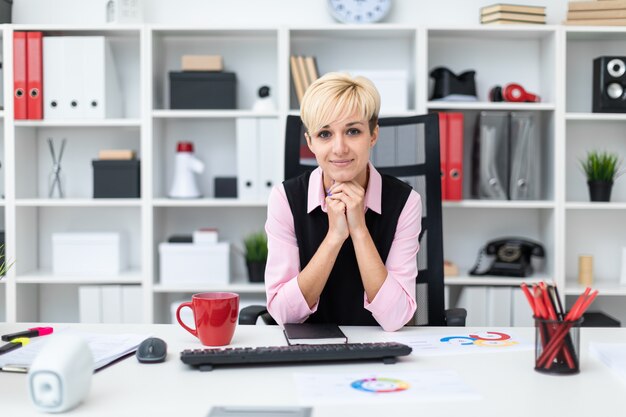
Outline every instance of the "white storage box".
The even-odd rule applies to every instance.
[[[341,72],[346,72],[353,76],[362,76],[371,80],[375,85],[381,96],[381,107],[380,112],[383,113],[403,112],[408,110],[408,76],[407,71],[401,70],[346,70]]]
[[[160,267],[160,280],[161,284],[174,287],[189,284],[228,284],[230,276],[230,244],[225,242],[208,245],[204,244],[172,243],[159,243]]]
[[[192,240],[194,244],[214,244],[218,243],[218,230],[214,228],[204,228],[206,229],[201,229],[193,231],[193,236]]]
[[[127,258],[122,235],[115,232],[105,232],[101,233],[52,233],[52,268],[53,274],[85,277],[90,276],[115,276],[127,268]]]

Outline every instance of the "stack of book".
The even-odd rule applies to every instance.
[[[136,154],[134,150],[124,149],[105,149],[99,151],[98,156],[98,160],[132,160],[136,158]]]
[[[481,13],[480,20],[481,24],[545,24],[545,7],[541,6],[534,6],[507,4],[495,4],[481,8]]]
[[[307,56],[291,56],[290,59],[291,74],[298,102],[301,103],[302,98],[306,90],[319,76],[315,57]]]
[[[617,26],[626,25],[626,0],[597,0],[593,1],[570,1],[567,16],[566,25],[586,25],[609,26]]]

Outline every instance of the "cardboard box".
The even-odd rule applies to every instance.
[[[182,71],[217,71],[215,72],[223,71],[223,57],[219,55],[183,55],[181,61],[181,67]]]
[[[159,244],[160,278],[161,285],[176,287],[192,284],[227,284],[230,279],[230,244],[226,242],[217,243],[209,245],[204,244],[172,243],[164,242]]]
[[[127,269],[127,261],[123,238],[121,233],[113,232],[104,232],[100,233],[52,233],[52,268],[53,274],[58,275],[89,277],[114,276],[119,275],[121,271]]]

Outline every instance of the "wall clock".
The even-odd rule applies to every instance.
[[[364,23],[371,23],[380,21],[387,15],[391,7],[392,0],[328,0],[329,9],[333,17],[339,21],[345,23],[353,23],[357,24]]]

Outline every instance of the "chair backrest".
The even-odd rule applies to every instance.
[[[440,161],[439,144],[439,126],[437,113],[417,116],[386,118],[379,119],[380,132],[378,142],[373,149],[371,160],[379,172],[397,177],[410,184],[422,197],[422,231],[420,235],[420,249],[418,253],[418,271],[416,294],[417,308],[414,325],[445,326],[442,221]],[[299,116],[287,116],[285,154],[285,178],[289,179],[316,168],[317,164],[314,157],[308,149],[304,135],[304,126]]]

